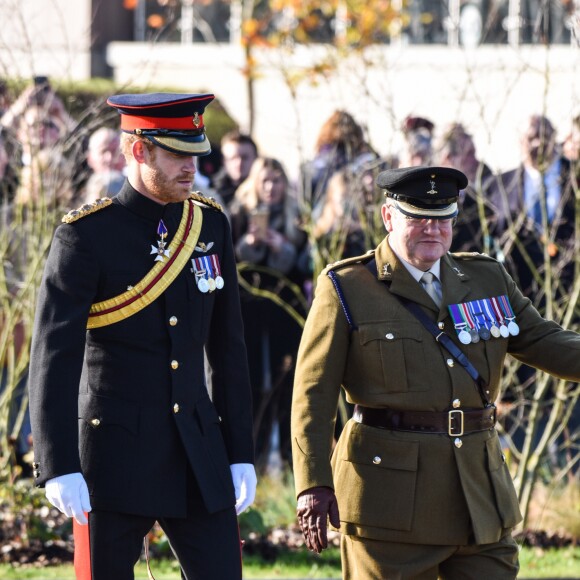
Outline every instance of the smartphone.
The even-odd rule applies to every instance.
[[[33,77],[34,86],[49,86],[49,80],[47,76],[37,76]]]
[[[50,84],[49,80],[47,76],[34,76],[33,79],[34,86],[37,88],[34,94],[34,99],[38,105],[43,105],[50,90]]]
[[[256,208],[251,212],[250,217],[250,223],[255,229],[256,236],[261,239],[265,238],[268,227],[269,217],[269,210],[266,208]]]

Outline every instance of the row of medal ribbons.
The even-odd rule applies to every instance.
[[[212,292],[217,289],[222,289],[224,286],[224,281],[221,275],[221,269],[217,254],[209,255],[191,259],[192,265],[191,271],[195,276],[198,289],[203,293]]]
[[[448,306],[460,342],[464,344],[477,343],[480,339],[488,340],[492,337],[496,338],[514,336],[519,335],[519,327],[515,321],[515,316],[507,295],[495,297],[480,299],[458,304],[453,304]]]

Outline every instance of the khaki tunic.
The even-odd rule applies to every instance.
[[[521,519],[517,498],[495,429],[457,437],[384,430],[348,421],[332,454],[334,426],[341,385],[350,403],[401,410],[448,411],[457,398],[461,409],[482,409],[482,400],[471,377],[397,299],[398,294],[416,302],[456,342],[489,385],[491,401],[497,399],[505,357],[508,353],[525,363],[570,381],[580,381],[580,336],[542,318],[498,262],[480,254],[448,254],[441,259],[442,305],[440,310],[398,260],[385,239],[374,252],[333,266],[356,328],[351,332],[339,296],[325,270],[321,275],[299,349],[293,399],[292,418],[293,459],[297,494],[314,486],[329,486],[337,491],[342,533],[387,541],[429,544],[489,543],[498,541],[506,529],[515,526]],[[519,335],[460,345],[447,305],[507,294],[520,328]],[[378,280],[364,264],[375,257]]]

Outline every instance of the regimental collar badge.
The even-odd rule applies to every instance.
[[[452,267],[452,268],[460,278],[464,277],[466,275],[457,267]]]
[[[160,220],[158,226],[157,233],[160,237],[157,243],[158,248],[151,244],[151,250],[150,254],[156,254],[155,261],[162,261],[170,256],[170,250],[166,246],[167,244],[165,240],[168,234],[168,231],[163,221],[164,220]]]
[[[386,277],[390,277],[392,273],[391,267],[390,264],[386,263],[388,264],[384,264],[382,270],[382,276]]]
[[[198,243],[195,248],[195,251],[200,252],[206,252],[210,250],[213,246],[215,242],[209,242],[206,244],[202,242],[198,242]]]
[[[438,191],[435,189],[436,185],[434,179],[435,179],[435,175],[433,174],[432,173],[430,182],[431,188],[427,193],[430,195],[434,195],[438,194]]]

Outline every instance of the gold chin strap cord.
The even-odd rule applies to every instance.
[[[183,213],[178,229],[169,247],[171,257],[167,260],[157,262],[144,278],[126,292],[122,294],[104,301],[96,303],[91,306],[86,329],[92,329],[106,326],[123,320],[135,314],[150,304],[162,294],[176,278],[188,261],[198,241],[203,221],[203,211],[190,200],[185,200],[183,204]]]

